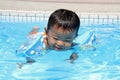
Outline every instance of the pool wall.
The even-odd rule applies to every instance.
[[[53,11],[25,11],[9,10],[0,10],[0,22],[15,22],[13,23],[18,22],[38,22],[46,20],[48,20],[49,16]],[[79,16],[81,21],[81,25],[90,25],[88,26],[92,25],[107,24],[120,24],[120,13],[115,12],[111,13],[106,13],[108,12],[104,13],[100,13],[99,11],[99,13],[95,12],[97,13],[89,12],[77,12],[76,10],[76,12]]]

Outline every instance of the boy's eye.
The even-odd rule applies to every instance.
[[[65,42],[71,42],[73,40],[65,40]]]
[[[58,40],[58,38],[57,37],[53,37],[53,39]]]

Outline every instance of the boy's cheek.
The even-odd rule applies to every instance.
[[[71,48],[72,43],[71,45],[71,43],[66,43],[65,46],[67,48]]]
[[[55,40],[50,38],[51,39],[48,39],[49,44],[55,44]]]

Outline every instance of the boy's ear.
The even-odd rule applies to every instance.
[[[75,38],[79,36],[78,35],[77,33]]]
[[[47,28],[45,26],[44,31],[45,29],[45,33],[47,33]]]

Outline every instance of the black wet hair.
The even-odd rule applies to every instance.
[[[80,20],[77,14],[74,12],[70,10],[64,9],[59,9],[55,11],[50,15],[48,22],[46,31],[48,34],[49,29],[50,29],[55,25],[57,25],[59,29],[60,27],[63,28],[64,30],[68,30],[72,31],[76,30],[76,34],[77,34],[80,26]]]

